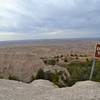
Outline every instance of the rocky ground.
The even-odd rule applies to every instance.
[[[20,82],[8,80],[1,79],[0,82],[0,100],[100,100],[100,83],[89,81],[79,82],[74,85],[75,86],[63,88],[59,88],[52,83],[46,80],[38,80],[31,82],[33,83],[27,84]]]

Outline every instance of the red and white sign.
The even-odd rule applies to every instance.
[[[97,44],[96,47],[95,57],[96,57],[100,58],[100,44]]]

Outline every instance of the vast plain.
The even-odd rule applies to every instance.
[[[50,39],[48,40],[28,40],[16,41],[12,41],[0,42],[0,77],[3,78],[17,80],[25,82],[31,82],[33,79],[33,74],[35,77],[41,67],[44,71],[51,71],[52,69],[52,72],[57,71],[57,72],[62,71],[63,71],[65,76],[70,77],[70,74],[66,68],[64,67],[73,62],[78,62],[76,61],[84,62],[88,60],[92,60],[95,50],[96,43],[100,43],[100,39],[54,39],[50,40]],[[66,78],[65,79],[66,81]]]

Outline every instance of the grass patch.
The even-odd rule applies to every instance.
[[[78,81],[84,81],[89,79],[90,74],[92,65],[92,61],[87,61],[89,62],[74,62],[68,65],[68,70],[71,76],[69,80],[70,81],[67,81],[69,86],[73,85],[74,84]],[[93,76],[92,80],[98,82],[100,82],[100,61],[97,60],[96,62],[96,66],[95,67]]]

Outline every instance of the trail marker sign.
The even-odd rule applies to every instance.
[[[96,57],[100,58],[100,44],[97,44],[96,47],[95,57]]]

